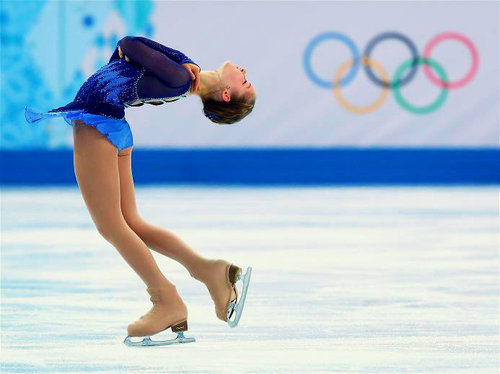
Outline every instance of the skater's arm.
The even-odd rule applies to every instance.
[[[140,41],[150,47],[164,54],[176,62],[181,65],[185,63],[190,63],[195,65],[199,67],[200,66],[193,61],[182,52],[175,49],[171,48],[145,37],[138,36],[134,36],[133,39]]]
[[[134,40],[138,40],[150,47],[164,54],[176,62],[181,65],[185,63],[193,64],[197,66],[201,69],[202,68],[191,59],[182,52],[164,45],[152,40],[145,37],[134,36],[130,38],[133,38]],[[114,60],[119,58],[118,48],[116,48],[112,55],[109,61],[110,62]],[[118,46],[120,42],[118,42],[117,45]]]
[[[186,68],[163,53],[147,45],[137,38],[139,37],[126,36],[119,41],[118,43],[124,55],[126,55],[132,62],[144,67],[155,75],[167,85],[173,88],[184,87],[191,79],[189,73]]]

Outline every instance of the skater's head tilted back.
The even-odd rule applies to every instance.
[[[200,83],[197,91],[191,94],[199,96],[203,104],[203,112],[205,116],[215,123],[220,124],[232,124],[239,121],[252,112],[256,99],[256,91],[253,85],[246,77],[246,70],[230,61],[226,61],[216,70],[208,70],[200,72]]]

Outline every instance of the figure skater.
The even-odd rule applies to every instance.
[[[204,115],[216,124],[231,124],[241,120],[252,111],[256,98],[255,88],[246,78],[246,69],[226,60],[217,70],[202,71],[200,66],[181,52],[144,37],[126,36],[119,41],[108,63],[91,76],[80,88],[74,100],[66,105],[46,112],[38,112],[26,107],[25,116],[28,123],[36,123],[47,118],[61,117],[73,127],[75,175],[85,203],[99,233],[116,248],[125,260],[146,284],[153,307],[136,321],[128,325],[125,345],[159,345],[190,342],[195,339],[184,337],[183,332],[187,330],[187,308],[174,285],[163,275],[149,250],[154,250],[181,263],[193,278],[205,284],[215,305],[216,317],[234,327],[238,323],[244,303],[252,268],[248,267],[244,276],[241,268],[225,260],[203,258],[172,232],[145,221],[137,211],[131,164],[133,137],[130,127],[125,118],[125,108],[146,104],[159,105],[192,95],[198,95],[202,102]],[[152,341],[149,337],[169,328],[178,335],[174,340]],[[236,285],[239,279],[243,284],[240,296]],[[141,342],[133,342],[130,337],[144,337]]]

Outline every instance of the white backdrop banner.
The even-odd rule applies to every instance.
[[[137,146],[310,146],[499,146],[499,7],[497,2],[365,2],[278,2],[259,2],[157,2],[153,21],[156,40],[184,52],[206,70],[215,69],[227,59],[247,69],[247,78],[257,88],[257,101],[253,112],[245,120],[233,126],[219,126],[211,123],[201,114],[201,101],[195,95],[162,107],[127,108],[127,117],[133,128]]]
[[[37,16],[28,25],[26,46],[20,51],[14,50],[15,38],[2,55],[9,73],[5,77],[4,116],[3,145],[7,148],[16,148],[26,144],[50,148],[73,143],[71,129],[61,118],[43,126],[31,127],[19,126],[22,114],[13,99],[20,101],[23,112],[26,102],[40,110],[61,106],[72,100],[80,85],[101,66],[107,63],[118,39],[126,35],[145,36],[183,52],[206,70],[214,70],[227,60],[247,69],[247,78],[256,87],[257,99],[253,112],[240,122],[231,126],[216,125],[203,116],[201,99],[195,95],[160,106],[147,105],[126,109],[126,116],[133,129],[135,147],[313,147],[499,147],[499,45],[499,1],[156,1],[146,0],[142,2],[109,3],[105,2],[48,2],[30,11]],[[33,58],[25,63],[34,68],[11,73],[18,66],[16,54]],[[18,11],[12,6],[11,14]]]

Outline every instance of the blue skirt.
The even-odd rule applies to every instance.
[[[124,117],[120,120],[100,115],[90,113],[83,109],[79,109],[55,112],[38,112],[33,110],[28,107],[25,107],[25,117],[28,123],[35,123],[50,118],[59,117],[63,117],[66,122],[67,123],[72,126],[74,120],[81,120],[86,124],[94,127],[102,134],[120,151],[125,148],[133,146],[133,136],[129,124]]]

